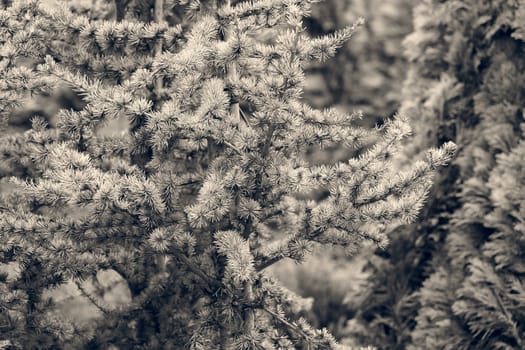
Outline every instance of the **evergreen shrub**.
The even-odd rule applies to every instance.
[[[311,304],[285,289],[264,271],[282,259],[301,261],[317,244],[334,244],[356,251],[366,241],[385,247],[390,228],[414,220],[423,204],[436,168],[445,164],[454,154],[455,144],[446,143],[400,174],[390,162],[411,128],[401,116],[374,130],[353,125],[360,114],[342,114],[333,109],[316,110],[303,103],[304,65],[310,60],[327,60],[355,31],[359,23],[313,40],[304,33],[301,19],[309,13],[309,0],[265,0],[244,2],[154,1],[116,2],[114,19],[93,18],[64,7],[56,9],[41,6],[37,1],[15,1],[0,11],[0,114],[5,124],[23,96],[46,93],[63,83],[71,87],[84,101],[80,110],[60,109],[56,128],[50,128],[42,118],[33,117],[31,130],[16,134],[1,134],[2,185],[10,185],[0,196],[0,262],[10,268],[0,276],[0,339],[12,349],[332,349],[341,348],[327,329],[315,329],[297,315]],[[58,308],[51,291],[72,283],[97,310],[98,315],[85,322],[74,321]],[[355,158],[329,165],[309,165],[304,152],[312,145],[327,147],[340,144],[356,150]],[[128,303],[109,302],[100,275],[120,276],[129,294]],[[108,135],[99,131],[107,122],[124,117],[128,126],[124,132]],[[300,195],[319,188],[330,189],[327,197],[317,202]],[[182,5],[192,20],[178,25],[169,23]],[[375,139],[373,147],[362,147]]]

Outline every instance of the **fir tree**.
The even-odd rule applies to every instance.
[[[15,1],[0,12],[1,114],[5,121],[22,96],[49,92],[59,84],[68,84],[85,102],[80,111],[62,109],[57,116],[57,128],[49,128],[42,118],[34,117],[31,130],[21,134],[2,136],[3,183],[12,186],[0,196],[1,262],[13,268],[0,278],[0,316],[3,340],[20,349],[116,348],[127,349],[335,349],[338,343],[325,329],[317,330],[296,315],[310,303],[283,288],[265,273],[266,268],[283,259],[299,261],[318,244],[333,244],[356,249],[366,240],[385,247],[388,231],[394,226],[414,220],[423,203],[436,168],[448,161],[456,148],[451,142],[428,152],[427,157],[399,174],[390,161],[410,129],[404,117],[395,118],[380,129],[369,130],[352,125],[359,115],[312,109],[301,100],[304,64],[312,59],[326,60],[353,34],[357,24],[313,40],[304,34],[301,20],[309,11],[310,1],[286,0],[265,0],[249,2],[137,2],[116,2],[114,20],[99,13],[92,18],[64,8],[52,10],[34,1]],[[87,324],[74,323],[58,311],[49,290],[72,282],[103,316]],[[348,161],[314,167],[305,161],[304,152],[311,144],[326,147],[342,143],[352,149],[378,138],[376,143]],[[97,275],[111,270],[125,279],[132,301],[118,307],[105,301],[101,292],[87,287],[100,285]],[[105,123],[125,117],[129,126],[125,132],[108,136],[100,132]],[[320,187],[331,189],[328,197],[320,202],[302,199],[297,195]],[[182,5],[193,19],[177,25],[167,23],[179,13]]]
[[[405,98],[401,111],[412,117],[416,137],[406,150],[409,159],[413,159],[422,149],[450,138],[459,145],[458,159],[441,173],[436,193],[420,224],[409,227],[399,240],[394,237],[393,248],[406,239],[414,248],[410,255],[390,254],[384,264],[390,269],[376,273],[365,290],[371,301],[354,323],[362,327],[354,336],[366,342],[367,334],[381,334],[384,349],[520,349],[524,348],[523,259],[525,252],[522,240],[523,170],[519,160],[522,155],[524,92],[524,59],[525,39],[523,35],[525,4],[521,1],[494,1],[486,3],[466,0],[428,1],[423,2],[415,8],[415,31],[404,41],[411,64],[405,87]],[[395,299],[384,299],[384,289],[401,291]],[[386,278],[393,275],[406,275],[402,283]]]

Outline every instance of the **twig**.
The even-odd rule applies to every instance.
[[[87,292],[79,281],[75,281],[75,283],[79,289],[82,295],[88,299],[94,306],[102,312],[102,313],[107,314],[111,311],[107,309],[103,306],[98,303],[92,295]]]
[[[154,7],[154,21],[159,24],[163,22],[163,12],[164,0],[155,0]],[[160,101],[163,87],[163,77],[157,77],[154,83],[154,91],[156,99],[157,105]],[[167,258],[165,254],[159,253],[156,257],[157,266],[161,272],[166,271],[167,262]],[[162,39],[158,39],[155,43],[154,50],[154,56],[157,57],[162,54]]]
[[[265,260],[258,265],[256,267],[256,271],[261,271],[266,268],[278,262],[284,258],[285,258],[285,256],[281,254],[282,255],[276,255],[272,257]]]
[[[208,164],[212,164],[211,163],[215,157],[215,154],[216,152],[214,139],[210,136],[209,136],[205,139],[207,139],[207,150]]]
[[[305,340],[310,341],[310,337],[295,325],[291,323],[273,311],[272,311],[267,308],[263,308],[263,310],[270,314],[272,316],[278,321],[305,339]]]
[[[283,259],[288,257],[285,253],[281,251],[271,257],[269,257],[264,260],[255,267],[256,271],[260,271],[278,262]],[[309,233],[303,236],[299,237],[300,238],[304,238],[308,240],[314,241],[314,237],[315,238],[320,235],[323,231],[319,229],[316,229],[316,230]],[[289,246],[290,242],[294,239],[295,239],[299,238],[295,236],[294,237],[287,240],[286,245],[287,246]],[[283,245],[280,246],[284,246],[284,243]]]
[[[264,147],[262,151],[262,157],[265,158],[267,157],[271,145],[271,141],[275,130],[275,126],[274,125],[270,125],[267,132],[266,137],[264,144]]]
[[[261,154],[262,159],[265,159],[268,155],[271,144],[271,142],[275,128],[273,125],[270,125],[267,131],[265,140],[263,148]],[[260,186],[256,190],[254,197],[255,201],[259,200],[261,193],[262,181],[263,177],[264,167],[262,167],[256,175],[255,183]],[[243,231],[243,238],[248,239],[251,233],[253,224],[253,220],[250,216],[246,221]]]
[[[199,180],[191,180],[187,182],[174,185],[174,186],[179,187],[191,185],[200,183],[203,181]]]
[[[177,249],[175,249],[174,252],[177,258],[182,262],[196,275],[207,284],[207,286],[212,289],[207,290],[212,293],[219,288],[218,282],[210,277],[202,270],[194,264],[191,261],[184,253]]]
[[[163,22],[163,12],[164,0],[155,0],[154,9],[154,21],[159,24]],[[154,91],[157,101],[159,101],[162,92],[163,84],[163,77],[157,77],[154,84]],[[156,57],[162,55],[162,39],[160,39],[155,42],[154,51],[154,56]]]
[[[242,151],[241,151],[235,146],[229,142],[227,141],[223,141],[223,143],[232,149],[237,153],[240,155],[243,155]]]
[[[247,335],[251,335],[255,328],[255,312],[253,308],[249,306],[246,306],[244,316],[244,329]],[[244,296],[247,302],[251,304],[254,300],[254,295],[253,290],[252,281],[249,280],[245,282],[244,289]]]
[[[248,126],[252,126],[251,122],[248,119],[244,111],[240,108],[239,109],[240,115],[242,119]]]

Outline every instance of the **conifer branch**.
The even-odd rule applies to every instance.
[[[502,300],[500,295],[492,287],[488,286],[487,286],[496,301],[498,306],[510,325],[511,327],[511,333],[519,347],[519,348],[523,348],[523,343],[522,338],[511,313],[507,309],[504,304]]]
[[[176,258],[182,262],[197,276],[205,283],[210,293],[214,293],[220,286],[220,284],[209,276],[202,270],[198,267],[182,252],[178,249],[174,249],[173,252]]]
[[[259,272],[265,269],[286,258],[290,257],[291,254],[289,246],[293,242],[298,238],[293,237],[286,240],[282,245],[282,246],[286,247],[284,251],[280,249],[274,254],[268,257],[265,257],[256,265],[255,270]],[[363,239],[368,240],[373,242],[379,246],[384,246],[385,242],[379,238],[371,234],[367,233],[363,231],[354,230],[338,225],[333,225],[332,227],[341,231],[349,235],[354,235]],[[321,229],[317,229],[303,236],[305,239],[311,241],[317,241],[321,235],[326,231]]]
[[[219,333],[219,349],[222,350],[227,350],[228,348],[228,342],[230,334],[228,327],[225,325],[221,324],[220,326]]]
[[[247,307],[244,312],[244,327],[245,333],[250,337],[255,329],[255,312],[251,307]],[[230,114],[233,121],[242,122],[242,117],[239,104],[239,101],[235,100],[230,104]],[[254,297],[253,288],[253,283],[251,279],[244,282],[244,296],[247,302],[249,303],[253,302]],[[227,76],[232,80],[237,78],[237,61],[232,61],[227,70]],[[226,41],[235,33],[235,29],[230,25],[224,39]],[[243,234],[243,238],[248,239],[246,233],[249,229],[250,223],[245,223],[245,230]],[[231,0],[226,0],[224,7],[230,10],[231,6]],[[234,147],[230,146],[232,148],[242,155],[242,153]],[[247,219],[251,224],[251,217]],[[226,140],[224,144],[229,144]]]
[[[256,271],[261,271],[269,267],[285,258],[285,255],[281,254],[277,255],[275,255],[272,257],[264,259],[263,261],[256,266]]]
[[[251,124],[244,111],[240,108],[239,109],[240,115],[243,121],[249,126],[251,126]]]
[[[75,39],[82,45],[100,53],[114,48],[110,45],[118,39],[118,42],[124,43],[123,49],[133,50],[136,55],[146,55],[143,48],[148,46],[153,38],[158,42],[167,39],[177,38],[182,31],[180,26],[174,26],[175,32],[169,33],[168,28],[165,23],[160,22],[148,23],[144,23],[128,21],[115,22],[111,21],[99,21],[96,26],[89,18],[76,14],[74,15],[64,9],[59,8],[50,10],[50,9],[40,7],[38,10],[38,25],[44,28],[48,31],[53,29],[55,37],[52,39],[62,38]],[[44,36],[38,37],[45,42],[49,42],[51,38]],[[146,53],[151,56],[151,51]],[[90,35],[85,35],[91,32]]]
[[[285,243],[280,246],[285,248],[278,249],[276,253],[272,254],[272,256],[263,258],[263,259],[260,263],[256,265],[256,271],[261,271],[270,266],[280,261],[285,258],[289,257],[289,249],[290,243],[296,240],[296,237],[292,237],[285,240]],[[323,230],[317,229],[305,235],[304,237],[309,240],[314,240],[318,236],[322,234]]]
[[[273,136],[275,129],[275,125],[270,125],[266,133],[261,155],[262,160],[264,161],[268,155],[270,149]],[[255,181],[256,186],[254,198],[256,201],[260,198],[261,192],[263,173],[265,169],[261,168],[259,172],[257,173]],[[251,233],[253,224],[253,220],[250,216],[245,222],[243,233],[243,238],[248,239]]]
[[[164,19],[164,8],[163,10],[164,0],[155,0],[154,5],[154,22],[159,24],[163,23]],[[159,108],[162,95],[163,85],[163,77],[157,77],[154,82],[154,91],[157,108]],[[164,272],[166,270],[167,258],[162,252],[159,252],[157,256],[157,264],[161,272]],[[154,57],[159,57],[162,53],[162,40],[157,40],[154,45]]]
[[[225,140],[224,139],[223,143],[230,148],[236,152],[237,154],[242,156],[243,154],[241,150],[236,147],[236,146]]]
[[[315,2],[311,0],[304,1],[298,0],[287,1],[279,0],[261,0],[255,1],[251,0],[241,2],[233,7],[229,6],[225,6],[218,11],[218,18],[222,21],[226,22],[231,21],[234,19],[243,19],[248,17],[253,18],[263,18],[267,19],[259,24],[270,27],[287,21],[286,15],[290,12],[288,11],[295,6],[299,9],[305,12],[308,10],[310,3]],[[275,19],[272,24],[268,19],[273,17]]]
[[[305,340],[308,341],[310,340],[310,337],[302,330],[296,325],[290,322],[283,317],[280,316],[280,315],[266,307],[263,307],[263,310],[269,314],[276,320],[280,323],[284,325],[292,331],[292,332],[297,334]]]
[[[164,0],[155,0],[154,7],[154,22],[160,24],[164,23],[164,10],[163,8],[164,4]],[[162,93],[163,85],[163,81],[162,77],[157,77],[155,81],[154,87],[154,91],[157,101],[159,101],[161,97]],[[159,57],[162,53],[162,48],[163,44],[162,40],[156,40],[154,48],[154,57]]]
[[[268,128],[267,132],[265,137],[264,144],[261,154],[262,158],[264,159],[268,156],[270,148],[271,148],[272,140],[275,130],[275,125],[271,124]]]
[[[96,308],[104,314],[106,314],[110,313],[110,311],[100,304],[98,302],[90,293],[88,293],[79,281],[75,281],[75,283],[82,295],[88,299]]]
[[[230,112],[232,119],[238,121],[236,120],[241,121],[240,109],[239,102],[235,101],[231,104],[230,108]],[[237,75],[237,69],[236,62],[232,62],[228,70],[228,76],[229,78],[234,79]]]
[[[245,306],[244,324],[244,328],[247,335],[251,335],[255,328],[255,312],[251,305],[254,300],[253,283],[251,280],[244,282],[244,296],[248,305]]]

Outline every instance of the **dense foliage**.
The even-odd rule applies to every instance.
[[[423,148],[451,139],[459,145],[459,154],[452,166],[441,172],[437,187],[419,223],[411,226],[394,235],[391,246],[375,266],[376,272],[363,290],[365,304],[359,306],[358,316],[349,323],[349,331],[357,343],[366,343],[376,338],[380,349],[522,349],[525,345],[525,306],[524,265],[525,249],[523,232],[525,193],[523,160],[525,68],[525,2],[519,1],[424,0],[414,10],[414,32],[404,41],[410,64],[401,112],[410,116],[414,126],[416,136],[406,149],[404,162],[409,164]],[[409,254],[399,253],[402,246]]]
[[[2,268],[9,267],[0,277],[0,322],[2,341],[17,349],[119,348],[124,349],[337,349],[338,345],[326,329],[316,330],[297,315],[311,303],[282,288],[264,269],[283,259],[299,261],[318,244],[334,244],[356,251],[366,241],[385,246],[388,232],[394,226],[414,220],[422,205],[436,169],[450,159],[456,147],[451,143],[429,151],[425,160],[415,162],[402,173],[393,167],[391,159],[410,129],[404,118],[392,119],[383,128],[370,130],[353,125],[359,114],[342,114],[332,109],[314,110],[302,101],[305,62],[328,59],[354,33],[356,26],[346,27],[326,36],[312,39],[303,33],[302,18],[309,12],[309,1],[267,0],[240,3],[187,1],[173,2],[117,1],[113,18],[107,19],[103,8],[91,11],[45,8],[35,1],[17,1],[0,11],[0,114],[7,122],[18,102],[27,95],[48,93],[64,82],[83,99],[76,109],[60,109],[55,128],[49,128],[44,119],[34,116],[31,130],[16,134],[1,134],[2,185],[11,185],[0,196],[0,248]],[[52,291],[72,283],[100,314],[87,322],[78,322],[59,310]],[[356,151],[356,158],[328,165],[309,165],[304,154],[311,145],[328,147],[341,144]],[[118,275],[128,292],[130,301],[116,305],[105,298],[101,274]],[[105,123],[122,117],[129,127],[122,133],[108,135],[100,132]],[[320,188],[330,189],[327,197],[317,202],[301,195]],[[169,24],[181,12],[182,5],[193,19],[178,25]]]

